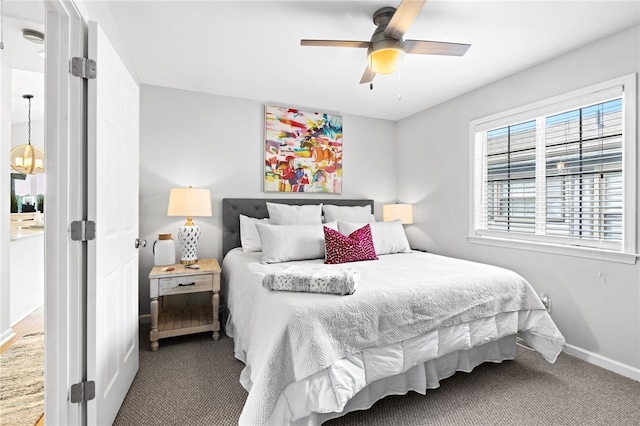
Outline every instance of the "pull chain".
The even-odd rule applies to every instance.
[[[369,69],[372,70],[372,59],[370,55],[369,58]],[[372,89],[373,91],[373,81],[371,81],[369,86],[371,91]]]

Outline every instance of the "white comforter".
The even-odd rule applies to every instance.
[[[565,342],[551,321],[538,297],[528,283],[516,273],[501,268],[424,253],[410,253],[381,256],[379,260],[349,263],[348,267],[360,270],[361,278],[357,292],[348,296],[270,291],[261,287],[262,278],[266,273],[295,263],[321,264],[322,260],[266,265],[259,264],[260,254],[234,250],[228,254],[223,263],[223,276],[228,287],[225,292],[230,313],[227,330],[234,338],[236,356],[246,364],[240,381],[249,393],[239,424],[264,424],[268,422],[281,394],[289,384],[300,381],[334,364],[339,360],[367,349],[386,346],[426,334],[431,331],[495,316],[503,312],[542,311],[551,325],[539,328],[549,335],[542,336],[538,333],[523,333],[532,338],[530,344],[544,347],[543,355],[552,363]]]

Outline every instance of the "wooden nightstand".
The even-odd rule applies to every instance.
[[[219,314],[220,267],[216,259],[202,259],[197,262],[199,269],[190,269],[181,264],[166,266],[155,266],[149,275],[150,283],[151,311],[151,326],[150,339],[152,351],[157,351],[159,346],[158,339],[208,331],[213,331],[213,340],[218,340],[220,327]],[[175,310],[164,310],[162,306],[162,296],[207,292],[212,292],[211,304],[202,306],[193,306]],[[166,270],[171,267],[176,268],[170,272]]]

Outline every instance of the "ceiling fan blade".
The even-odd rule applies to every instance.
[[[418,40],[405,40],[405,53],[410,54],[424,54],[435,55],[458,56],[463,56],[472,45],[468,44],[442,42]]]
[[[402,38],[426,2],[426,0],[403,0],[393,15],[386,28],[384,34],[399,40]]]
[[[377,74],[368,66],[367,67],[360,81],[360,84],[371,83]]]
[[[367,41],[358,41],[336,40],[319,40],[305,39],[301,39],[300,44],[302,46],[308,46],[331,47],[341,47],[364,48],[368,48],[371,43]]]

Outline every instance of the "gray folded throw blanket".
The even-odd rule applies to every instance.
[[[360,277],[360,272],[352,268],[336,267],[326,265],[321,266],[290,266],[280,270],[268,273],[264,277],[262,282],[264,287],[271,290],[325,293],[343,295],[349,295],[355,293],[357,282]]]

